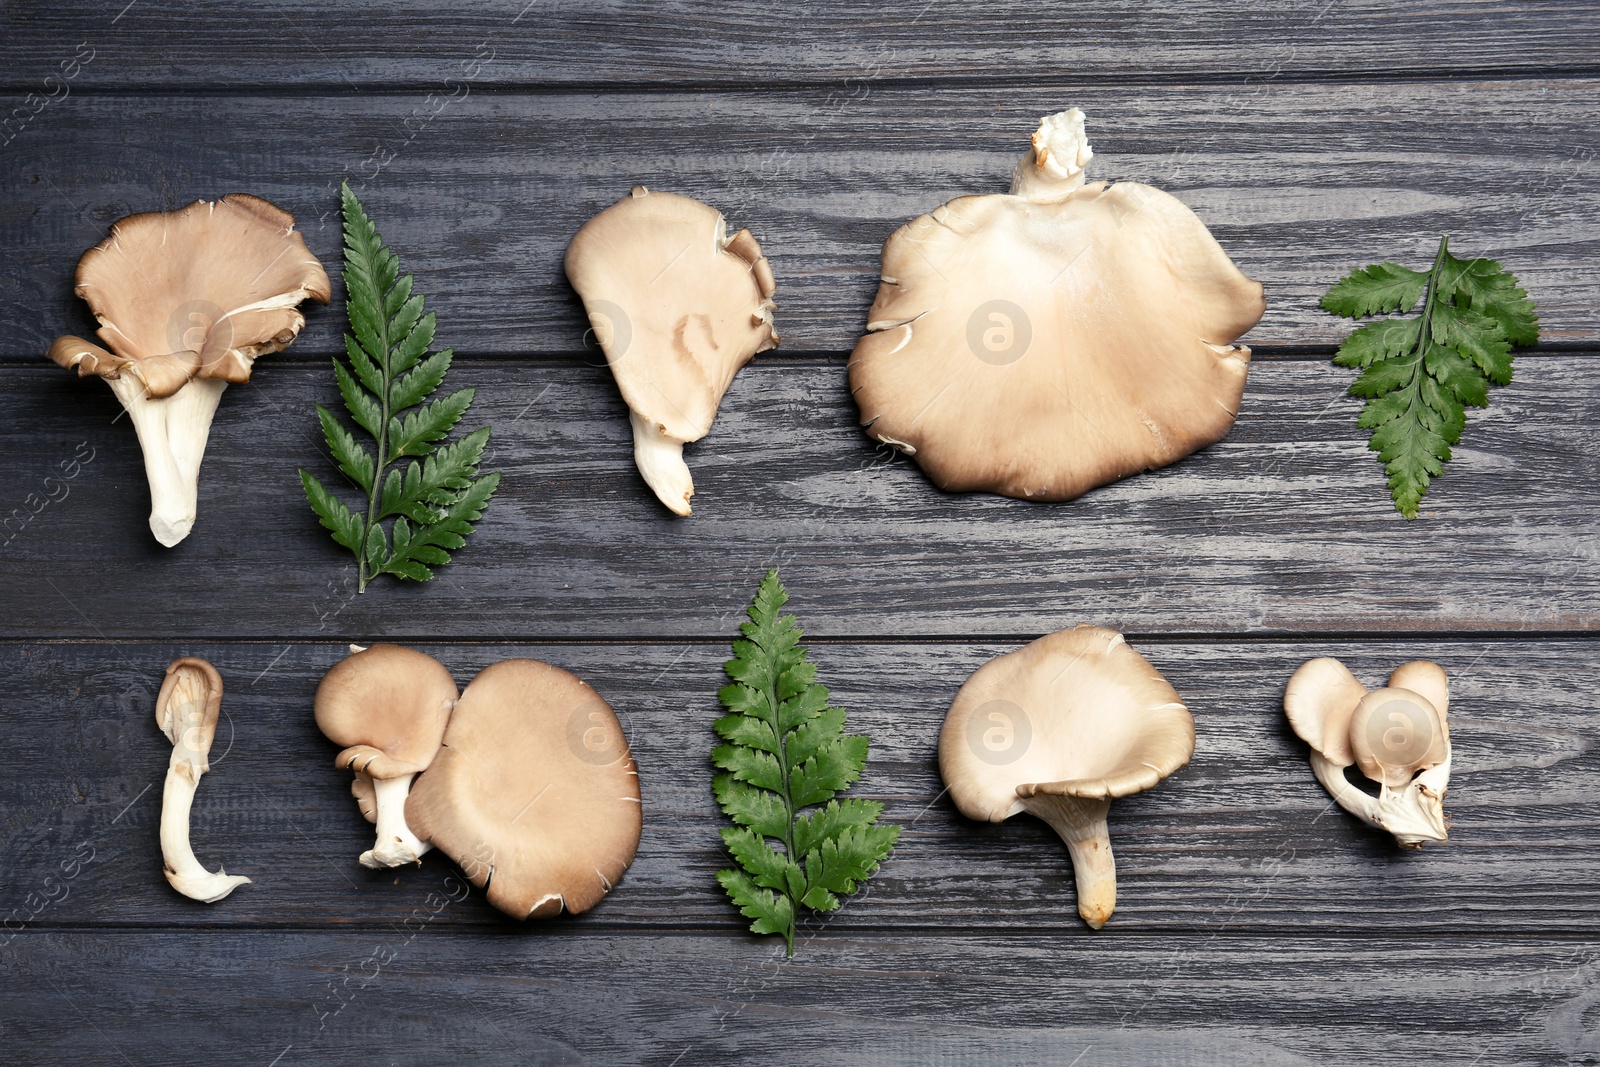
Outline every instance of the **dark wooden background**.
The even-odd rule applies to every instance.
[[[1557,0],[1038,4],[482,3],[452,15],[410,0],[356,10],[297,0],[0,3],[0,102],[12,117],[0,155],[0,512],[5,512],[0,648],[0,1062],[19,1063],[927,1064],[1600,1063],[1600,728],[1595,719],[1600,315],[1592,270],[1600,240],[1600,15]],[[880,243],[900,222],[957,194],[999,190],[1039,115],[1075,104],[1089,112],[1097,177],[1148,180],[1185,199],[1268,296],[1249,385],[1233,434],[1189,461],[1058,506],[941,493],[858,431],[843,366],[874,290]],[[120,215],[248,190],[287,207],[333,273],[339,178],[349,177],[437,312],[505,480],[475,539],[432,584],[353,591],[353,570],[301,501],[295,467],[330,475],[309,406],[329,402],[343,307],[316,308],[300,341],[225,395],[204,468],[198,526],[174,551],[153,543],[139,449],[110,392],[44,361],[50,338],[92,325],[70,288],[74,261]],[[382,638],[427,648],[465,681],[494,659],[531,654],[579,672],[616,705],[640,763],[647,821],[636,865],[602,906],[580,919],[519,926],[455,891],[449,862],[375,875],[354,862],[368,836],[309,714],[314,684],[350,642]],[[780,565],[825,678],[875,744],[863,785],[907,830],[880,874],[785,961],[779,941],[749,937],[711,878],[722,862],[706,762],[724,647],[761,571]],[[1099,934],[1079,923],[1066,853],[1041,823],[970,824],[940,795],[935,733],[956,687],[987,657],[1081,620],[1123,629],[1189,701],[1200,738],[1192,766],[1111,815],[1122,885],[1116,918]],[[759,235],[777,272],[783,345],[739,374],[709,438],[691,449],[696,515],[675,521],[651,498],[632,466],[625,412],[559,268],[569,234],[636,182],[701,197]],[[1539,301],[1547,343],[1521,357],[1412,523],[1394,513],[1330,353],[1342,330],[1314,301],[1340,273],[1378,257],[1423,264],[1445,231],[1460,251],[1502,257]],[[1452,672],[1456,760],[1450,844],[1407,855],[1330,805],[1280,715],[1281,687],[1297,664],[1337,654],[1373,683],[1406,658],[1431,657]],[[194,811],[197,855],[257,880],[215,907],[189,903],[164,885],[155,826],[168,747],[151,718],[162,667],[182,653],[208,656],[225,675],[227,717]]]

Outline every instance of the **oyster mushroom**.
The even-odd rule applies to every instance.
[[[170,548],[188,536],[196,517],[198,474],[216,407],[228,383],[248,381],[255,357],[281,350],[295,339],[305,321],[296,306],[308,298],[327,303],[330,297],[330,280],[293,225],[293,217],[267,201],[244,194],[230,194],[215,202],[197,201],[176,211],[135,214],[113,223],[109,237],[85,253],[77,265],[75,292],[88,303],[100,325],[97,334],[106,347],[72,335],[58,337],[49,348],[49,358],[85,377],[96,374],[106,380],[130,416],[142,448],[151,495],[150,529],[160,543]]]
[[[518,919],[582,912],[594,906],[620,879],[636,853],[642,822],[637,770],[613,710],[592,688],[567,671],[536,660],[512,659],[487,666],[466,688],[450,719],[438,757],[417,782],[406,805],[407,819],[419,834],[457,861],[494,907]]]
[[[738,369],[755,355],[779,344],[771,316],[775,283],[770,266],[747,228],[729,238],[721,212],[690,198],[636,186],[628,196],[588,221],[571,240],[565,255],[565,273],[580,297],[630,414],[637,468],[660,501],[677,515],[689,515],[694,482],[682,454],[683,444],[699,440],[709,431],[721,399]]]
[[[199,863],[190,844],[190,813],[200,777],[209,771],[209,755],[219,717],[223,686],[219,673],[208,661],[197,657],[182,657],[168,666],[156,703],[156,723],[174,747],[164,784],[160,825],[160,839],[166,878],[174,889],[189,898],[210,904],[226,897],[240,885],[252,882],[248,877],[227,875],[223,868],[213,874]]]
[[[850,383],[868,434],[911,455],[936,485],[950,491],[980,490],[1039,500],[1065,500],[1128,475],[1169,464],[1222,438],[1232,425],[1246,381],[1250,350],[1231,343],[1257,323],[1266,309],[1261,285],[1241,273],[1192,211],[1169,193],[1135,182],[1085,184],[1084,168],[1091,159],[1080,110],[1074,109],[1043,119],[1007,193],[960,197],[900,227],[883,246],[881,286],[849,365]]]
[[[344,747],[334,765],[355,772],[352,792],[364,817],[376,824],[374,847],[359,856],[359,863],[375,870],[416,862],[431,846],[406,823],[406,800],[415,778],[435,760],[459,692],[448,670],[430,655],[391,644],[378,644],[356,651],[329,670],[320,683],[314,701],[315,722],[327,738]]]
[[[1097,930],[1110,918],[1116,904],[1116,875],[1106,819],[1112,799],[1148,789],[1186,764],[1194,752],[1193,720],[1180,698],[1159,672],[1114,631],[1082,625],[1046,636],[983,665],[963,684],[944,721],[939,742],[940,771],[956,806],[969,818],[996,823],[1025,812],[1046,821],[1066,843],[1075,872],[1080,917]]]
[[[1369,692],[1338,659],[1326,657],[1307,661],[1291,677],[1284,696],[1284,710],[1296,734],[1311,746],[1310,762],[1315,776],[1339,805],[1371,825],[1390,832],[1402,848],[1418,849],[1426,842],[1444,842],[1448,837],[1443,802],[1448,786],[1452,755],[1447,722],[1449,695],[1447,675],[1438,664],[1422,660],[1405,663],[1391,674],[1388,687]],[[1345,771],[1353,765],[1376,786],[1376,797],[1350,782]]]

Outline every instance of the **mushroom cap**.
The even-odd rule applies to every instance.
[[[106,348],[75,336],[59,336],[49,350],[50,359],[85,376],[96,374],[112,380],[127,372],[143,383],[151,397],[169,396],[193,378],[217,378],[232,382],[248,381],[255,357],[278,351],[293,341],[305,322],[296,305],[308,298],[327,304],[331,291],[327,274],[294,227],[294,217],[268,201],[246,194],[229,194],[214,202],[199,200],[175,211],[134,214],[112,224],[109,236],[84,254],[77,265],[75,290],[102,324],[97,332]]]
[[[1241,273],[1192,211],[1170,194],[1135,182],[1098,182],[1043,200],[1008,194],[960,197],[902,226],[884,244],[881,286],[849,365],[850,383],[868,433],[909,453],[936,485],[950,491],[984,490],[1021,498],[1062,501],[1131,474],[1166,465],[1222,438],[1232,425],[1246,381],[1250,349],[1230,344],[1258,322],[1265,310],[1262,286]]]
[[[1306,662],[1290,677],[1283,706],[1295,733],[1330,763],[1341,768],[1356,764],[1368,778],[1400,789],[1419,770],[1438,765],[1450,757],[1447,721],[1449,691],[1447,675],[1439,664],[1420,660],[1404,664],[1391,674],[1388,687],[1369,692],[1339,660],[1323,656]]]
[[[620,725],[608,703],[572,673],[536,660],[512,659],[490,665],[469,684],[452,714],[438,758],[413,786],[406,807],[406,821],[418,835],[457,861],[494,907],[519,919],[582,912],[596,904],[624,874],[637,849],[642,823],[638,775]]]
[[[1082,624],[1041,638],[984,664],[963,685],[944,720],[939,743],[940,770],[957,807],[970,818],[998,822],[1022,810],[1021,799],[1041,793],[1090,799],[1121,797],[1147,789],[1186,764],[1194,752],[1193,719],[1176,691],[1146,659],[1127,645],[1119,632]]]
[[[779,343],[770,316],[776,284],[755,238],[746,229],[729,238],[721,212],[690,197],[638,188],[581,226],[565,252],[565,272],[581,299],[625,402],[634,413],[660,427],[663,435],[682,442],[697,441],[709,431],[719,403],[737,370],[757,354]]]
[[[1286,715],[1295,733],[1332,764],[1344,768],[1356,761],[1350,745],[1350,723],[1356,707],[1367,694],[1367,690],[1342,662],[1332,657],[1319,657],[1302,664],[1290,678],[1283,701]]]
[[[186,655],[168,665],[155,705],[155,722],[172,744],[188,746],[191,759],[202,773],[209,771],[208,755],[219,719],[223,685],[219,672],[207,660]],[[190,705],[199,703],[200,716],[179,717],[172,704],[179,699]]]
[[[434,658],[415,650],[390,644],[376,644],[342,660],[327,672],[319,685],[314,700],[315,719],[324,736],[345,748],[336,758],[336,766],[380,779],[389,779],[426,770],[437,753],[458,692],[450,672]]]
[[[1369,692],[1360,700],[1351,717],[1349,731],[1350,745],[1354,760],[1366,777],[1395,789],[1403,788],[1420,771],[1437,766],[1451,757],[1445,722],[1434,704],[1426,697],[1410,689],[1390,687]]]

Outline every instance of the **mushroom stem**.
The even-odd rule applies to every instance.
[[[190,533],[196,516],[199,468],[204,454],[212,421],[227,381],[213,378],[192,380],[169,397],[151,398],[143,382],[130,373],[107,381],[131,418],[143,451],[152,504],[149,522],[152,533],[163,546],[173,547]]]
[[[1079,108],[1044,117],[1032,138],[1032,146],[1019,161],[1014,171],[1009,192],[1036,201],[1054,201],[1082,187],[1085,182],[1084,169],[1093,156],[1085,131],[1085,115]]]
[[[431,849],[431,844],[423,841],[410,829],[405,816],[405,807],[410,788],[417,775],[411,774],[392,778],[372,780],[376,813],[376,840],[374,848],[361,854],[359,861],[364,866],[375,869],[389,868],[419,862],[421,856]]]
[[[167,879],[174,889],[186,896],[209,904],[226,897],[239,885],[252,882],[248,877],[227,875],[223,868],[214,873],[205,869],[194,855],[190,841],[190,813],[199,778],[206,769],[189,762],[183,755],[184,745],[175,746],[164,785],[160,832],[160,840]]]
[[[1447,840],[1446,822],[1443,810],[1443,798],[1450,771],[1450,760],[1425,771],[1399,790],[1381,783],[1379,795],[1374,797],[1353,785],[1345,776],[1346,769],[1313,750],[1311,764],[1314,774],[1340,807],[1373,826],[1392,833],[1401,848],[1418,849],[1426,842],[1443,842]]]
[[[683,441],[664,435],[662,427],[634,412],[629,413],[633,431],[635,460],[639,471],[660,501],[677,515],[684,516],[691,514],[689,499],[694,493],[692,477],[682,455]]]
[[[1024,810],[1048,823],[1067,846],[1074,868],[1080,917],[1093,929],[1100,929],[1112,915],[1116,901],[1116,873],[1107,824],[1110,800],[1036,793],[1021,802]]]

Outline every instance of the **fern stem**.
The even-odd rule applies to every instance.
[[[766,688],[766,695],[773,718],[771,724],[776,737],[782,789],[780,794],[785,808],[784,843],[787,857],[798,865],[793,838],[793,830],[796,813],[790,787],[790,770],[787,755],[787,741],[781,723],[781,703],[777,690],[777,682],[781,666],[781,657],[769,651],[771,683]],[[790,916],[784,933],[788,957],[793,957],[796,918],[800,904],[786,888],[783,893],[791,901]]]
[[[367,552],[371,532],[376,526],[378,518],[377,512],[385,468],[392,458],[387,455],[388,444],[387,432],[391,415],[392,358],[387,311],[388,292],[380,292],[379,296],[380,310],[379,323],[381,355],[379,368],[382,378],[382,391],[379,397],[380,411],[376,445],[376,460],[373,480],[369,492],[367,515],[362,537],[362,549],[358,556],[358,593],[364,593],[368,581],[377,575],[369,570]]]
[[[1423,310],[1421,316],[1417,344],[1412,354],[1412,377],[1408,387],[1410,395],[1407,402],[1408,415],[1421,401],[1421,380],[1426,371],[1425,364],[1428,347],[1431,342],[1431,320],[1437,301],[1437,282],[1444,265],[1448,247],[1448,235],[1443,235],[1426,283]]]

